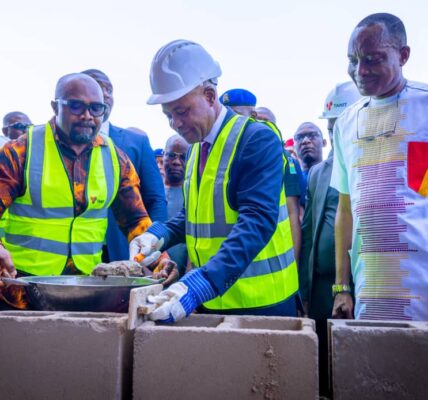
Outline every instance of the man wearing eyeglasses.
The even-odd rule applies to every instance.
[[[336,283],[333,287],[334,303],[332,317],[385,320],[428,320],[428,156],[428,85],[409,81],[404,78],[402,69],[410,55],[404,23],[392,14],[381,13],[368,16],[358,23],[350,38],[348,48],[348,72],[361,94],[367,96],[348,108],[337,120],[334,130],[334,161],[331,184],[340,192],[335,228],[336,250]],[[351,272],[355,285],[355,309],[349,287]]]
[[[148,318],[172,323],[187,316],[199,306],[201,311],[208,313],[264,315],[296,315],[296,297],[298,289],[297,268],[293,253],[293,246],[283,184],[285,163],[282,152],[282,141],[279,134],[262,123],[237,114],[220,103],[216,87],[221,71],[220,66],[202,46],[192,41],[176,40],[161,48],[152,61],[150,79],[152,91],[148,104],[160,104],[172,128],[192,145],[186,166],[184,186],[185,207],[176,217],[164,223],[154,223],[151,230],[135,239],[130,247],[131,255],[135,252],[150,254],[156,249],[166,249],[177,243],[186,242],[189,257],[194,268],[158,296],[149,297],[155,308]]]
[[[55,97],[51,104],[55,115],[46,125],[30,128],[28,134],[6,144],[0,151],[0,216],[8,208],[9,220],[5,230],[5,239],[0,246],[0,275],[14,277],[17,273],[21,275],[37,275],[90,274],[95,265],[101,261],[101,252],[107,226],[107,209],[111,207],[118,222],[130,241],[152,225],[139,193],[139,179],[129,158],[116,147],[109,138],[98,134],[106,108],[101,89],[95,80],[84,74],[71,74],[63,77],[57,83]],[[25,303],[18,306],[25,308]]]
[[[186,155],[190,145],[179,135],[174,135],[167,140],[165,147],[163,158],[163,163],[165,174],[165,193],[167,201],[168,218],[173,218],[178,212],[182,210],[184,202],[183,193],[183,186],[185,171],[185,165]],[[184,274],[187,263],[187,252],[185,244],[181,243],[168,249],[168,254],[172,260],[176,262],[179,269],[180,275]]]
[[[333,162],[333,146],[327,159],[312,167],[308,174],[308,187],[306,195],[306,203],[302,226],[302,249],[299,267],[299,280],[302,297],[308,317],[315,320],[319,346],[319,370],[320,394],[329,398],[328,371],[328,338],[327,319],[331,318],[333,299],[331,295],[331,287],[335,280],[335,258],[334,225],[339,194],[330,184]],[[361,97],[354,83],[349,81],[337,85],[328,95],[324,103],[324,108],[320,118],[326,119],[331,143],[332,139],[331,133],[337,119],[343,111]]]
[[[4,136],[12,140],[16,139],[25,133],[26,133],[28,128],[32,123],[27,115],[21,112],[16,111],[8,113],[4,116],[3,121],[3,126],[2,131]]]
[[[302,171],[305,178],[306,178],[310,168],[315,165],[321,162],[323,157],[322,150],[326,145],[326,141],[323,137],[321,129],[316,125],[310,122],[304,122],[298,127],[294,137],[294,139],[297,155],[301,163]]]
[[[150,217],[154,221],[165,221],[167,217],[166,201],[164,191],[163,184],[148,137],[124,128],[117,127],[108,121],[114,105],[113,86],[108,76],[102,71],[95,69],[89,69],[82,72],[96,80],[103,92],[104,102],[107,106],[100,132],[111,138],[114,144],[122,150],[130,159],[136,170],[140,180],[140,193]],[[106,239],[106,248],[103,256],[106,261],[128,260],[129,256],[129,251],[127,239],[116,222],[112,210],[110,210],[108,220],[109,221]]]

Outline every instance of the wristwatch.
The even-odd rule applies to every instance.
[[[337,294],[342,293],[351,293],[351,286],[347,284],[335,284],[333,285],[332,286],[332,293],[333,299]]]

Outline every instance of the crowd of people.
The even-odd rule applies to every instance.
[[[8,277],[32,275],[89,274],[98,262],[132,259],[140,252],[147,258],[143,262],[152,269],[160,252],[178,263],[179,281],[167,286],[161,294],[148,298],[156,306],[149,318],[172,323],[194,312],[278,316],[308,316],[315,319],[320,342],[320,372],[326,371],[327,318],[428,320],[428,248],[425,241],[428,230],[428,119],[424,111],[428,98],[428,85],[405,80],[402,69],[411,55],[402,21],[389,13],[371,14],[358,23],[350,36],[348,51],[350,82],[337,84],[326,97],[320,118],[326,120],[332,151],[323,161],[323,148],[328,144],[318,123],[304,121],[286,141],[270,108],[257,105],[257,97],[247,89],[231,89],[219,96],[216,88],[222,69],[205,48],[193,41],[177,40],[164,45],[154,57],[150,72],[151,94],[147,104],[160,105],[174,132],[163,148],[152,151],[147,134],[135,128],[122,129],[108,122],[113,105],[113,86],[106,74],[94,68],[59,78],[52,107],[55,116],[44,125],[34,126],[22,112],[7,113],[3,121],[4,144],[0,151],[0,212],[4,231],[0,248],[0,275]],[[16,307],[16,290],[3,285],[0,298]]]

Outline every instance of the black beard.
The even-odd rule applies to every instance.
[[[86,144],[90,143],[94,139],[96,135],[96,131],[95,127],[90,127],[92,131],[91,133],[85,133],[79,132],[75,130],[72,128],[69,135],[70,139],[71,142],[77,144]]]
[[[179,184],[183,182],[184,180],[184,174],[180,175],[180,176],[172,174],[168,174],[165,170],[165,174],[169,182],[176,184]]]

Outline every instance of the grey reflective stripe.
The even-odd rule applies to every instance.
[[[106,138],[107,146],[101,146],[101,151],[103,162],[105,174],[107,190],[107,196],[104,207],[107,207],[110,203],[114,196],[115,178],[113,162],[113,156],[111,152],[116,150],[114,148],[110,149],[110,142]],[[85,216],[87,219],[88,217],[86,214]]]
[[[36,208],[41,209],[42,207],[41,189],[42,185],[43,168],[46,136],[45,133],[45,126],[41,125],[33,129],[32,135],[30,167],[29,174],[28,172],[29,179],[28,186],[32,204]]]
[[[204,238],[224,238],[228,236],[234,224],[228,224],[224,223],[223,225],[219,226],[219,224],[213,223],[207,223],[195,224],[190,222],[186,220],[186,234],[193,237]],[[280,223],[286,220],[288,217],[287,205],[282,205],[284,206],[280,206],[279,211],[278,219],[277,223]]]
[[[234,225],[235,224],[228,224],[220,225],[213,223],[209,224],[211,223],[194,224],[190,222],[186,221],[186,234],[193,237],[204,238],[223,238],[227,237]]]
[[[78,255],[90,254],[91,255],[96,254],[96,253],[101,251],[103,243],[101,242],[92,242],[90,243],[71,243],[71,254],[73,254],[73,256]]]
[[[237,144],[236,142],[240,132],[247,122],[249,118],[247,117],[239,116],[235,122],[226,140],[216,174],[216,178],[214,184],[214,220],[216,224],[222,224],[226,225],[225,207],[223,193],[223,185],[225,174],[231,158],[233,150]]]
[[[79,218],[107,218],[108,208],[105,208],[101,209],[93,209],[85,211],[83,214],[79,215]]]
[[[246,269],[239,279],[244,278],[254,277],[274,273],[282,270],[288,267],[294,260],[294,252],[292,248],[285,253],[265,260],[253,261]]]
[[[8,243],[35,250],[64,256],[68,256],[69,252],[69,244],[52,240],[22,235],[18,235],[6,233],[6,239]],[[94,254],[101,251],[103,243],[71,243],[71,250],[73,255]]]
[[[45,208],[37,208],[30,205],[15,203],[10,207],[10,213],[21,217],[40,218],[74,218],[74,209],[69,207]]]
[[[286,220],[288,217],[288,210],[286,204],[279,207],[278,223],[279,223]]]
[[[6,241],[14,245],[18,245],[26,248],[60,255],[67,256],[69,251],[69,247],[68,243],[60,242],[52,240],[29,236],[6,233]],[[32,261],[28,260],[30,262]]]
[[[191,149],[189,161],[188,159],[187,163],[186,174],[184,184],[184,188],[185,198],[188,202],[190,190],[190,179],[194,168],[194,164],[196,156],[196,150],[194,146],[200,145],[198,143],[194,144],[192,149]],[[187,203],[185,206],[186,208],[186,213],[187,211],[187,205],[188,207]]]

